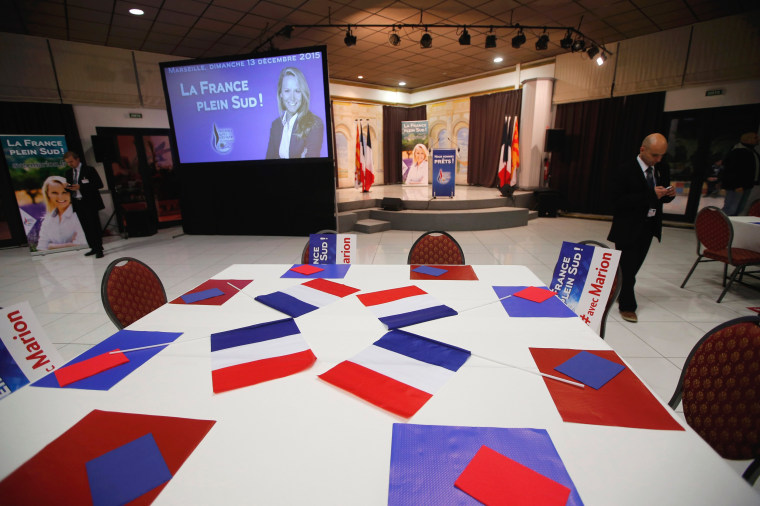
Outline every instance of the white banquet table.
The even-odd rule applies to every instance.
[[[734,231],[734,235],[732,247],[747,249],[760,252],[760,217],[750,216],[731,216],[729,218],[732,224]]]
[[[758,505],[760,496],[676,415],[685,431],[636,429],[563,422],[542,377],[473,356],[409,421],[393,415],[321,380],[316,376],[357,353],[388,332],[384,325],[352,295],[296,319],[297,324],[318,360],[309,370],[287,377],[219,394],[212,393],[208,334],[287,317],[251,298],[302,283],[301,279],[280,277],[291,265],[233,265],[216,275],[215,279],[253,279],[251,283],[221,306],[167,304],[128,327],[132,330],[183,332],[179,339],[108,391],[24,387],[1,401],[0,478],[5,477],[93,409],[212,420],[217,422],[158,497],[154,504],[255,504],[376,505],[387,504],[392,424],[397,423],[479,427],[546,428],[585,505],[706,504]],[[544,285],[526,266],[473,266],[480,281],[410,280],[409,265],[352,265],[344,279],[332,279],[367,292],[415,284],[461,314],[404,328],[408,331],[470,350],[473,354],[536,370],[529,347],[605,350],[611,349],[578,318],[510,318],[497,300],[492,286]]]

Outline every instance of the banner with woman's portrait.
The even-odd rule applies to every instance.
[[[64,176],[67,168],[63,158],[67,148],[64,135],[0,135],[4,154],[9,170],[14,192],[31,252],[34,253],[45,253],[85,247],[87,242],[80,223],[73,209],[72,195],[67,189],[67,183]]]
[[[403,121],[401,130],[402,168],[402,181],[404,185],[425,186],[428,184],[430,162],[429,158],[428,139],[428,123],[425,119],[421,121]]]

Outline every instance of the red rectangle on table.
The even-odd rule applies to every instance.
[[[659,430],[684,430],[668,410],[658,400],[627,366],[623,371],[601,389],[580,388],[547,378],[543,378],[550,394],[563,420],[567,422]],[[540,372],[572,380],[573,379],[553,369],[583,350],[543,348],[529,348]],[[625,365],[621,358],[612,350],[587,350],[588,352],[616,363]]]
[[[92,504],[90,488],[86,468],[87,462],[148,433],[152,434],[173,477],[216,422],[211,420],[203,420],[94,410],[41,450],[0,482],[0,496],[3,504],[12,504],[16,506],[48,504]],[[168,482],[130,502],[130,506],[145,505],[152,503]]]
[[[484,504],[495,505],[533,506],[538,505],[566,505],[570,492],[569,488],[485,446],[481,447],[455,482],[455,486]]]
[[[530,286],[523,289],[512,294],[514,296],[518,297],[538,303],[541,303],[555,296],[556,292],[540,287]]]
[[[290,268],[290,270],[307,276],[324,270],[324,268],[319,267],[315,265],[308,264],[305,264]]]
[[[242,289],[253,281],[251,280],[217,279],[211,279],[182,295],[203,291],[209,289],[216,288],[224,292],[224,294],[191,303],[193,305],[221,305],[240,291],[229,284],[230,283],[239,289]],[[169,302],[172,304],[187,304],[181,296]]]
[[[422,264],[414,264],[410,266],[410,280],[477,280],[479,279],[470,265],[428,265],[428,267],[433,267],[446,270],[447,272],[443,273],[438,276],[434,276],[413,271]]]
[[[58,369],[54,373],[60,386],[64,387],[79,380],[93,376],[99,373],[130,361],[123,353],[113,353],[108,352]],[[120,351],[118,348],[111,351]]]

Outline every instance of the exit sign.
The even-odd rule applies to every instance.
[[[722,95],[723,91],[722,89],[711,89],[713,90],[708,90],[706,91],[705,96],[713,96]]]
[[[129,113],[129,117],[132,118],[142,118],[142,113]]]

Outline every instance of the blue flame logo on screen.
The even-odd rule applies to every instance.
[[[234,131],[230,128],[218,128],[214,122],[213,126],[212,139],[211,138],[213,148],[218,154],[225,155],[232,151],[234,140]]]

